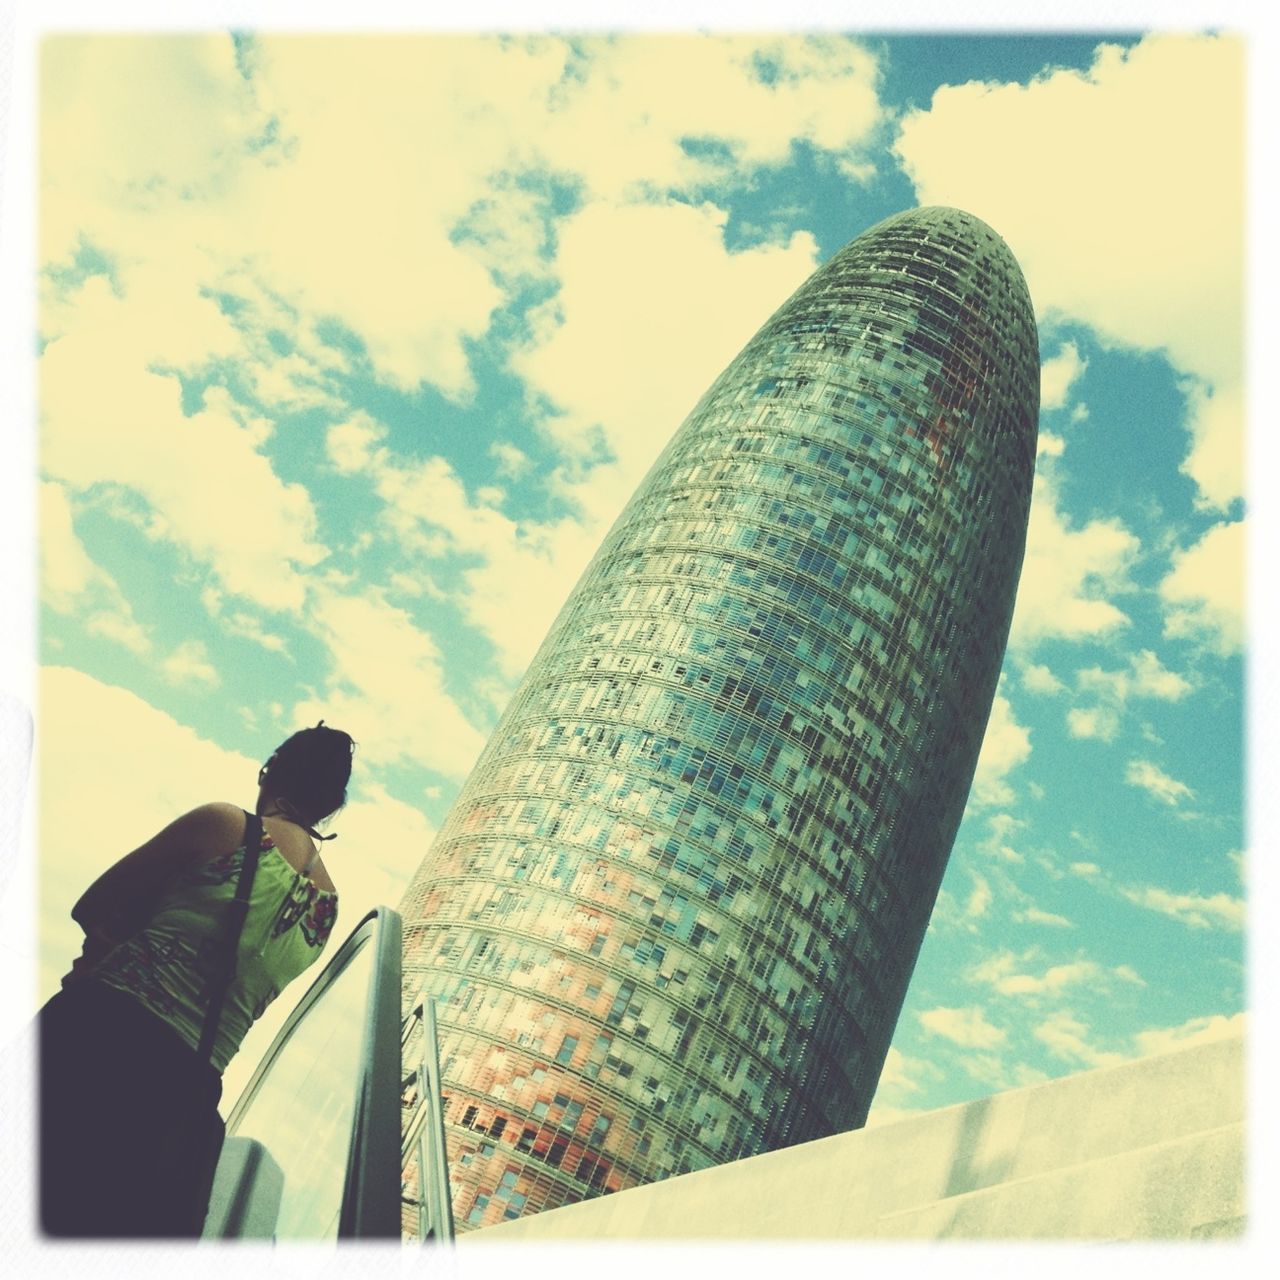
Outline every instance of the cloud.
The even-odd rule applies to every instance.
[[[579,174],[590,198],[633,198],[672,189],[688,191],[718,182],[741,180],[743,173],[785,162],[801,139],[832,155],[846,173],[861,177],[870,171],[860,154],[882,117],[876,94],[878,67],[873,54],[845,36],[817,34],[796,39],[722,36],[691,38],[639,35],[613,40],[575,41],[580,54],[556,96],[554,108],[536,131],[536,149],[545,164],[556,170]]]
[[[208,653],[203,643],[197,640],[187,640],[178,645],[161,665],[161,672],[165,679],[176,685],[202,685],[208,687],[214,687],[221,681],[217,671],[208,660]]]
[[[989,1049],[1005,1042],[1008,1032],[988,1022],[982,1009],[976,1006],[964,1008],[939,1007],[922,1012],[917,1016],[925,1029],[964,1048]]]
[[[1209,896],[1193,893],[1175,893],[1157,886],[1123,887],[1120,893],[1130,901],[1145,908],[1156,911],[1191,927],[1204,929],[1217,928],[1237,931],[1243,928],[1245,916],[1244,899],[1221,892]]]
[[[353,735],[364,759],[374,766],[408,763],[454,778],[464,778],[483,745],[483,736],[468,720],[445,687],[441,655],[432,637],[420,629],[405,611],[389,603],[375,587],[355,595],[325,584],[313,586],[309,625],[328,650],[330,670],[322,692],[301,700],[291,718],[303,724],[322,717]]]
[[[385,430],[366,415],[359,414],[329,430],[325,441],[330,460],[344,473],[365,475],[383,504],[378,522],[406,555],[422,558],[463,557],[462,587],[454,602],[468,622],[479,629],[493,645],[506,680],[514,680],[524,670],[597,546],[599,535],[571,516],[544,521],[514,520],[499,509],[502,491],[480,489],[473,496],[448,461],[438,455],[419,460],[401,457],[379,443]]]
[[[989,908],[993,899],[993,895],[990,884],[985,878],[972,872],[973,889],[965,905],[964,912],[966,919],[973,920],[984,916]]]
[[[1244,583],[1245,527],[1243,521],[1214,524],[1193,546],[1173,552],[1171,572],[1160,582],[1159,593],[1165,608],[1164,631],[1169,636],[1200,640],[1217,653],[1227,655],[1242,648],[1244,633]]]
[[[343,421],[329,427],[325,437],[326,451],[329,461],[340,474],[352,474],[368,469],[373,463],[378,445],[386,438],[387,429],[364,411],[357,411]]]
[[[129,605],[114,578],[92,560],[75,532],[70,501],[64,486],[46,481],[39,486],[39,513],[40,587],[42,601],[56,612],[68,616],[79,614],[84,618],[87,631],[114,640],[138,655],[149,653],[152,643],[149,633],[137,622]]]
[[[888,1051],[878,1083],[875,1098],[877,1104],[889,1096],[896,1098],[920,1092],[928,1081],[940,1079],[943,1075],[941,1068],[926,1059],[910,1057],[891,1045]]]
[[[1014,913],[1013,918],[1016,922],[1023,923],[1041,924],[1056,927],[1073,927],[1072,921],[1062,915],[1042,910],[1033,906]]]
[[[1168,701],[1178,701],[1192,690],[1192,684],[1185,678],[1164,668],[1153,651],[1143,649],[1131,659],[1131,690],[1133,694]]]
[[[978,846],[984,851],[1003,862],[1019,865],[1025,862],[1025,857],[1008,843],[1013,833],[1027,824],[1007,813],[996,813],[987,819],[988,834]]]
[[[592,202],[559,224],[555,266],[559,289],[534,315],[532,339],[512,356],[512,367],[548,407],[541,424],[560,448],[583,459],[597,457],[601,446],[614,465],[593,468],[585,482],[567,478],[567,492],[602,533],[698,398],[772,313],[817,267],[817,247],[809,232],[795,232],[786,244],[768,244],[732,251],[724,243],[727,214],[709,203],[696,206],[671,201],[641,205]]]
[[[261,425],[239,417],[225,394],[215,390],[193,414],[185,411],[179,377],[157,370],[168,358],[185,364],[189,347],[227,351],[235,345],[223,321],[209,300],[175,293],[162,273],[140,267],[127,273],[119,297],[102,276],[93,276],[76,293],[76,305],[61,334],[46,347],[40,361],[42,464],[50,477],[77,491],[109,481],[138,493],[148,506],[147,534],[171,541],[214,571],[227,590],[274,609],[296,610],[302,603],[304,587],[294,571],[316,564],[327,552],[315,539],[315,519],[310,497],[300,484],[282,482],[261,450]],[[170,331],[186,329],[185,338],[173,339]]]
[[[1152,1028],[1135,1034],[1134,1041],[1139,1056],[1146,1056],[1212,1042],[1244,1034],[1247,1023],[1247,1014],[1241,1012],[1228,1016],[1217,1014],[1192,1018],[1181,1024],[1172,1027]]]
[[[279,653],[291,659],[288,646],[282,636],[276,633],[267,631],[260,620],[252,615],[241,611],[236,611],[225,616],[222,621],[225,628],[230,633],[250,640],[271,652]]]
[[[1146,984],[1128,965],[1109,969],[1092,960],[1080,959],[1049,967],[1041,975],[1013,972],[1015,961],[1010,953],[1001,953],[974,971],[975,979],[987,982],[1001,995],[1038,997],[1057,994],[1070,987],[1085,984],[1092,990],[1105,990],[1112,977],[1142,985]],[[1054,924],[1070,924],[1060,917],[1051,917]]]
[[[1144,789],[1155,798],[1172,807],[1177,807],[1182,801],[1194,798],[1194,793],[1190,787],[1166,774],[1152,762],[1133,758],[1126,768],[1125,782]]]
[[[1191,682],[1177,673],[1164,668],[1153,651],[1144,649],[1129,657],[1129,670],[1105,670],[1096,666],[1076,671],[1076,686],[1080,693],[1093,696],[1098,702],[1092,707],[1070,709],[1067,714],[1068,729],[1073,737],[1112,740],[1120,728],[1123,710],[1131,697],[1150,698],[1165,701],[1178,701],[1193,689]]]
[[[1066,687],[1046,665],[1029,663],[1023,666],[1021,673],[1021,682],[1025,688],[1032,692],[1050,695],[1060,692]]]
[[[1113,708],[1097,707],[1089,709],[1073,708],[1067,711],[1066,722],[1070,736],[1077,738],[1097,738],[1109,742],[1115,737],[1120,725],[1119,715]]]
[[[1056,1012],[1032,1030],[1032,1035],[1043,1044],[1056,1057],[1085,1064],[1090,1067],[1104,1067],[1118,1064],[1126,1060],[1126,1054],[1101,1049],[1090,1041],[1090,1027],[1070,1012],[1064,1010]]]
[[[1049,471],[1038,470],[1034,480],[1026,549],[1010,636],[1010,647],[1024,652],[1045,639],[1079,640],[1108,635],[1130,624],[1128,617],[1111,599],[1133,587],[1128,574],[1140,550],[1140,541],[1117,518],[1093,519],[1077,529],[1059,508],[1055,483]]]
[[[1037,464],[1042,458],[1047,462],[1062,456],[1066,447],[1066,442],[1063,437],[1041,429],[1037,435]]]
[[[1053,314],[1089,323],[1108,343],[1163,352],[1187,378],[1191,396],[1187,469],[1206,503],[1221,506],[1242,491],[1241,436],[1243,237],[1243,41],[1235,36],[1157,33],[1128,49],[1102,43],[1088,71],[1060,69],[1023,85],[976,81],[937,89],[929,108],[907,114],[896,147],[922,204],[956,204],[987,220],[1008,242],[1023,266],[1039,315]]]
[[[499,476],[515,479],[526,473],[532,464],[528,456],[516,446],[508,442],[494,441],[489,448],[489,454],[496,460]]]
[[[971,802],[977,805],[1006,805],[1012,802],[1014,794],[1006,776],[1028,759],[1031,753],[1030,731],[1016,720],[1009,700],[997,690],[977,763],[971,794]]]
[[[1197,506],[1203,509],[1225,509],[1241,494],[1243,487],[1246,413],[1243,384],[1235,383],[1215,388],[1202,381],[1188,379],[1182,386],[1188,405],[1188,418],[1192,442],[1190,450],[1180,469],[1198,485]]]
[[[187,289],[231,268],[248,272],[305,321],[332,316],[357,337],[378,378],[406,390],[426,382],[457,399],[474,389],[467,351],[518,283],[544,275],[554,186],[577,192],[585,202],[647,200],[725,180],[746,182],[753,171],[784,162],[805,141],[853,175],[870,173],[861,153],[881,120],[875,56],[845,36],[817,35],[784,40],[720,36],[539,38],[377,35],[360,38],[280,35],[238,40],[221,35],[56,39],[45,43],[41,78],[44,156],[42,239],[53,259],[68,259],[83,234],[113,255],[164,259]],[[258,370],[266,397],[316,395],[311,369],[287,362]]]
[[[1086,861],[1078,861],[1070,864],[1068,869],[1071,873],[1086,879],[1093,879],[1101,875],[1101,869],[1097,863]]]
[[[1060,408],[1066,403],[1070,389],[1087,368],[1087,361],[1082,359],[1075,343],[1066,341],[1060,349],[1057,355],[1043,362],[1041,369],[1041,391],[1040,404],[1042,411]]]

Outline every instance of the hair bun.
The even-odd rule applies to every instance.
[[[328,726],[321,720],[316,726],[298,731],[281,744],[260,774],[261,784],[273,798],[286,800],[305,825],[312,826],[342,808],[346,801],[346,789],[350,776],[355,742],[348,734]]]

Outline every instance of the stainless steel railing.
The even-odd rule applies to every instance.
[[[424,991],[418,998],[401,1028],[401,1061],[407,1065],[410,1046],[416,1032],[420,1032],[421,1041],[415,1065],[402,1076],[402,1090],[409,1093],[409,1115],[403,1118],[401,1143],[402,1201],[417,1207],[417,1240],[451,1243],[455,1236],[443,1119],[442,1088],[434,1002]],[[406,1187],[414,1187],[417,1193],[411,1197],[404,1194]]]
[[[396,1178],[400,1163],[400,1025],[401,932],[399,915],[379,907],[363,919],[318,976],[282,1027],[227,1119],[227,1139],[215,1182],[204,1238],[315,1239],[401,1238],[400,1201]]]

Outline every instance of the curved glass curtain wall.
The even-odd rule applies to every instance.
[[[401,932],[397,914],[381,907],[363,919],[318,976],[280,1031],[228,1118],[227,1137],[260,1142],[284,1179],[272,1234],[276,1240],[331,1240],[344,1237],[396,1237],[400,1235],[400,1040],[399,995]]]
[[[1039,368],[1034,314],[1016,261],[990,227],[956,210],[927,209],[892,217],[848,244],[775,314],[702,398],[621,515],[554,625],[404,898],[407,999],[425,983],[438,1002],[455,1212],[461,1230],[855,1127],[864,1122],[970,786],[1000,668],[1024,546],[1035,450]]]

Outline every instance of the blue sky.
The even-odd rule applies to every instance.
[[[1243,1011],[1243,42],[1227,36],[1122,36],[399,37],[49,37],[42,46],[39,286],[41,996],[53,990],[78,942],[65,912],[88,878],[178,812],[215,797],[251,804],[256,766],[285,734],[324,715],[360,742],[353,799],[325,856],[344,896],[340,932],[375,902],[394,904],[567,591],[652,459],[714,376],[809,272],[871,223],[912,204],[956,204],[991,222],[1022,262],[1037,310],[1044,364],[1041,440],[1028,550],[1010,648],[973,792],[872,1115],[882,1120],[1229,1032]]]

